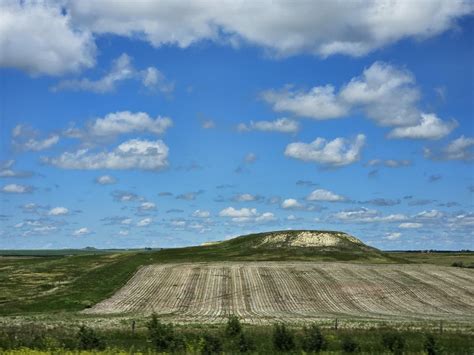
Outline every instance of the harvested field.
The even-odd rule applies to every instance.
[[[154,312],[177,321],[208,322],[218,321],[230,314],[235,314],[248,322],[262,322],[279,320],[294,321],[336,317],[353,319],[428,320],[440,319],[469,322],[474,320],[474,270],[428,265],[368,265],[341,263],[281,262],[214,262],[210,263],[189,263],[154,265],[142,267],[118,293],[83,312],[91,314],[107,314],[118,313],[147,314]]]

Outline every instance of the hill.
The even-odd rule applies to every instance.
[[[207,243],[201,246],[161,250],[157,255],[162,262],[173,261],[223,261],[227,260],[250,261],[287,261],[291,260],[310,261],[341,261],[382,263],[405,262],[407,261],[397,258],[365,244],[357,238],[346,233],[335,231],[301,230],[275,231],[246,235],[224,241]]]

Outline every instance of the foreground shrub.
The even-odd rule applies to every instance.
[[[431,334],[427,334],[424,343],[424,348],[425,352],[429,355],[436,355],[440,353],[440,350],[437,342],[435,337]]]
[[[148,333],[148,339],[152,344],[156,351],[176,351],[184,348],[184,341],[179,337],[175,333],[174,328],[172,324],[164,324],[160,322],[157,315],[153,313],[151,320],[147,323]]]
[[[221,339],[213,335],[209,334],[204,334],[203,338],[202,339],[202,348],[201,350],[202,354],[209,355],[214,354],[218,354],[222,352],[223,348]]]
[[[319,352],[326,348],[326,340],[322,334],[320,329],[316,324],[312,324],[309,328],[305,326],[303,328],[302,349],[307,352]]]
[[[384,347],[392,352],[392,353],[397,354],[402,354],[405,348],[405,340],[401,334],[397,332],[387,332],[382,335],[382,343]]]
[[[347,335],[343,337],[341,343],[341,348],[344,352],[349,353],[354,353],[358,351],[359,350],[359,346],[355,339],[352,337],[348,335]]]
[[[276,350],[283,351],[290,351],[295,349],[295,344],[294,337],[293,333],[286,328],[285,324],[275,324],[273,334],[273,344]]]
[[[238,336],[236,335],[240,335],[242,331],[242,327],[238,317],[234,315],[230,315],[232,316],[229,316],[225,330],[225,332],[227,336],[232,338]]]
[[[78,342],[78,349],[83,350],[104,350],[106,346],[104,340],[91,328],[87,327],[83,325],[80,328],[77,334]]]

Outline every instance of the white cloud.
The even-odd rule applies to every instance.
[[[350,141],[344,138],[337,138],[331,141],[319,137],[311,143],[301,143],[303,142],[290,143],[286,148],[285,155],[292,158],[321,164],[336,167],[348,165],[357,161],[360,159],[361,151],[365,143],[365,135],[359,133],[354,140]]]
[[[399,228],[406,229],[415,229],[420,228],[424,225],[421,223],[407,222],[405,223],[401,223],[399,226]]]
[[[244,157],[244,161],[249,164],[250,164],[254,163],[257,159],[257,155],[254,153],[249,153]]]
[[[259,216],[254,219],[256,220],[254,221],[263,223],[267,222],[274,221],[276,220],[276,218],[273,213],[269,212],[264,212],[266,213],[263,213]]]
[[[129,225],[132,224],[132,219],[130,218],[124,218],[126,219],[122,219],[120,223],[125,225]]]
[[[60,138],[57,134],[52,134],[48,137],[42,139],[37,137],[41,134],[36,130],[28,126],[22,125],[21,124],[14,127],[12,134],[13,138],[13,145],[19,149],[25,151],[40,151],[48,149],[58,143]]]
[[[409,160],[403,160],[389,159],[385,160],[381,159],[371,159],[367,164],[367,166],[383,166],[393,168],[409,166],[413,163]]]
[[[117,169],[121,170],[126,169],[161,170],[169,166],[167,161],[169,149],[162,140],[153,141],[133,139],[120,144],[117,148],[109,152],[104,151],[95,153],[87,149],[81,149],[75,152],[65,152],[59,156],[54,158],[43,158],[44,162],[57,167],[65,169],[82,169],[86,170],[103,169]]]
[[[227,207],[219,212],[219,216],[224,217],[251,217],[257,215],[257,211],[255,208],[249,209],[251,208],[246,208],[236,209],[232,207]]]
[[[424,154],[426,158],[431,158],[437,160],[459,160],[470,161],[474,159],[474,155],[473,151],[474,145],[474,138],[462,136],[452,141],[438,152],[433,152],[431,149],[427,148],[424,149]]]
[[[419,213],[415,216],[416,218],[425,219],[438,219],[442,217],[443,217],[443,213],[437,210],[430,210],[428,211],[423,211]]]
[[[295,199],[291,198],[288,199],[286,199],[281,203],[281,207],[285,209],[298,209],[303,207],[304,206]]]
[[[342,222],[365,223],[391,223],[403,221],[408,219],[407,215],[401,214],[392,214],[384,216],[379,213],[378,211],[365,208],[361,208],[356,210],[342,211],[338,212],[333,215],[334,218]]]
[[[216,125],[214,121],[209,119],[210,120],[205,120],[201,123],[201,127],[205,129],[211,129],[216,127]]]
[[[285,111],[301,117],[307,117],[320,120],[340,118],[358,110],[364,112],[366,116],[382,126],[398,126],[390,132],[389,137],[396,138],[438,139],[450,133],[457,125],[456,121],[444,122],[435,115],[421,112],[417,106],[420,99],[420,93],[414,77],[409,71],[381,62],[374,62],[370,67],[366,68],[360,76],[353,78],[337,92],[333,85],[317,86],[307,91],[297,90],[287,87],[280,91],[270,90],[263,92],[262,96],[265,101],[272,105],[273,110],[278,112]],[[240,129],[250,129],[245,124]]]
[[[206,218],[210,217],[210,213],[209,211],[201,210],[197,209],[199,210],[195,210],[192,215],[194,217],[202,218]]]
[[[48,215],[54,216],[58,216],[65,215],[69,214],[69,210],[67,208],[63,207],[54,207],[56,208],[52,208],[48,213]]]
[[[313,191],[312,191],[308,197],[307,196],[307,200],[312,201],[323,201],[334,202],[341,201],[345,200],[345,198],[330,191],[322,189],[317,189]]]
[[[331,85],[313,87],[309,92],[297,91],[291,91],[289,87],[279,91],[269,90],[262,93],[262,97],[267,103],[271,104],[274,111],[281,112],[289,112],[302,117],[307,117],[319,120],[338,118],[345,116],[348,112],[347,106],[340,102],[334,92],[334,87]]]
[[[145,227],[151,224],[152,223],[152,219],[150,218],[144,218],[137,222],[137,226],[140,227]]]
[[[259,199],[259,196],[257,196],[247,193],[243,193],[245,194],[240,194],[235,196],[233,199],[234,200],[238,202],[248,202],[255,201]]]
[[[82,236],[91,234],[91,231],[86,227],[82,227],[84,228],[80,228],[74,231],[73,234],[75,236]]]
[[[391,240],[396,240],[400,238],[402,234],[399,232],[394,232],[390,233],[386,233],[386,237],[385,235],[384,239]]]
[[[114,91],[119,83],[128,80],[138,80],[147,88],[152,90],[157,89],[164,93],[169,93],[174,89],[174,85],[168,82],[163,74],[159,70],[154,67],[149,67],[143,71],[139,71],[132,66],[132,58],[123,52],[118,58],[113,61],[112,66],[109,72],[99,79],[93,80],[87,78],[63,80],[51,88],[54,91],[62,91],[66,90],[77,91],[88,91],[101,94]]]
[[[18,184],[8,184],[4,186],[3,186],[1,190],[2,192],[6,193],[21,194],[28,193],[32,191],[32,187]]]
[[[418,1],[409,3],[405,1],[377,2],[345,2],[343,6],[339,3],[332,1],[304,2],[296,4],[286,1],[261,1],[223,2],[215,0],[195,2],[172,1],[166,2],[135,1],[132,8],[127,2],[82,0],[69,3],[69,10],[74,21],[78,26],[87,28],[97,34],[113,34],[143,39],[157,47],[165,45],[176,45],[183,48],[203,40],[209,40],[237,45],[241,42],[248,43],[262,47],[271,53],[282,56],[304,53],[309,53],[325,57],[334,54],[360,56],[405,38],[427,38],[448,30],[454,26],[458,18],[472,11],[472,5],[466,1]]]
[[[89,123],[85,132],[86,136],[105,137],[114,137],[122,134],[139,133],[151,133],[157,135],[163,134],[166,130],[172,126],[172,120],[167,117],[158,116],[154,119],[144,112],[140,112],[120,111],[121,112],[110,113],[103,117]]]
[[[420,122],[413,126],[399,127],[394,128],[389,134],[389,138],[398,138],[421,139],[438,139],[442,138],[450,133],[458,125],[456,121],[445,122],[440,119],[434,114],[425,114],[421,113],[421,118]]]
[[[155,210],[156,208],[156,204],[152,202],[144,202],[139,206],[139,210],[144,211]]]
[[[16,1],[9,0],[0,2],[0,66],[21,69],[33,75],[43,74],[58,75],[68,72],[75,72],[81,69],[95,66],[95,46],[91,33],[87,30],[80,30],[71,26],[71,19],[69,14],[62,13],[60,7],[50,3],[31,1]]]
[[[15,164],[15,160],[8,160],[6,161],[0,162],[0,178],[23,178],[30,177],[34,175],[34,173],[30,171],[17,171],[12,169],[14,164]]]
[[[297,133],[299,130],[299,122],[286,118],[281,118],[273,121],[251,121],[249,125],[241,123],[237,126],[237,130],[241,132],[250,131],[254,130],[268,132],[293,133]]]
[[[103,175],[101,176],[96,178],[95,182],[101,185],[108,185],[115,184],[117,181],[113,176],[109,175]]]
[[[129,235],[129,231],[127,230],[121,230],[117,233],[122,236],[127,236]]]

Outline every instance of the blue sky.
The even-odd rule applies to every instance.
[[[473,249],[473,165],[474,20],[471,2],[352,2],[344,8],[332,2],[302,2],[296,7],[285,1],[215,5],[213,1],[195,2],[188,6],[180,2],[115,2],[101,1],[1,2],[0,11],[4,25],[0,27],[0,248],[131,247],[164,247],[193,245],[257,231],[288,229],[326,229],[347,231],[373,246],[385,249]]]

